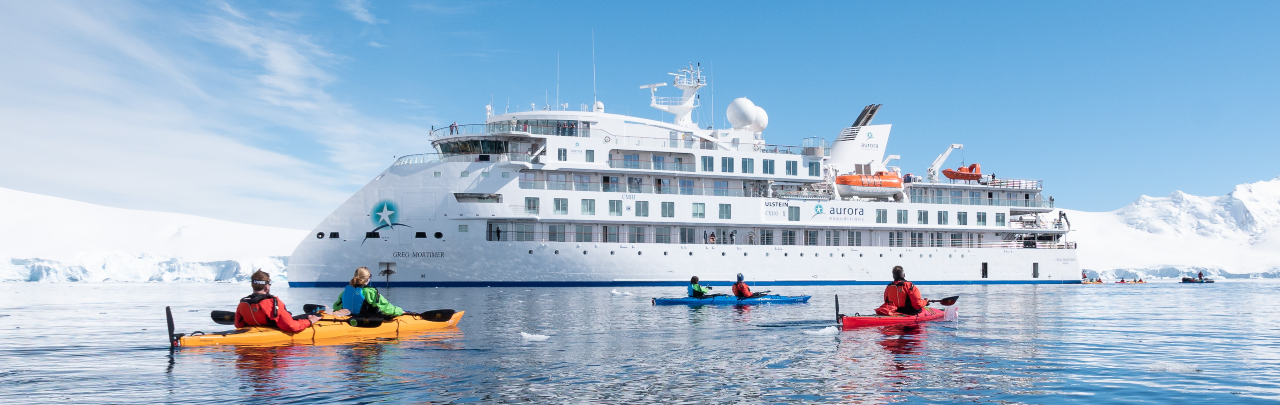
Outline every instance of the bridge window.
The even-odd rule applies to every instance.
[[[887,209],[876,209],[876,223],[887,223]]]
[[[750,158],[741,158],[741,172],[743,173],[750,174],[754,173],[754,159]]]
[[[786,170],[785,174],[789,176],[798,176],[798,161],[785,161],[785,170]]]
[[[714,171],[714,158],[710,156],[702,156],[701,159],[702,167],[702,171],[709,172]]]
[[[976,225],[981,226],[986,226],[987,224],[987,213],[983,212],[980,212],[976,213]]]

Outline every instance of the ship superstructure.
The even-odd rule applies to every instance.
[[[651,91],[651,106],[675,115],[671,123],[608,113],[600,101],[576,111],[552,108],[495,115],[490,107],[484,124],[449,126],[431,131],[430,140],[435,152],[401,157],[316,227],[291,256],[288,272],[291,286],[341,286],[358,266],[377,267],[378,281],[394,286],[498,286],[681,285],[695,274],[705,280],[730,282],[739,271],[760,285],[878,284],[890,280],[890,268],[902,264],[917,283],[1071,283],[1081,281],[1073,243],[1062,240],[1070,225],[1064,218],[1045,218],[1054,204],[1042,195],[1042,181],[996,178],[973,167],[944,171],[946,180],[936,176],[946,153],[929,169],[929,179],[903,174],[885,154],[892,125],[871,123],[880,105],[870,105],[829,144],[821,137],[808,138],[799,146],[768,145],[762,136],[769,123],[765,111],[743,97],[731,102],[725,114],[731,128],[699,128],[690,115],[699,106],[698,89],[706,84],[699,67],[692,65],[671,75],[681,97],[657,97],[657,89],[667,83],[640,86]]]

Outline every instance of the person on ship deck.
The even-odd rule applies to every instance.
[[[380,317],[387,320],[405,314],[401,308],[393,305],[373,287],[367,286],[371,276],[370,270],[366,267],[359,267],[333,306],[334,311],[347,309],[355,322],[354,318],[371,318]]]
[[[710,286],[703,286],[699,284],[699,279],[696,275],[691,278],[690,284],[687,288],[687,293],[689,297],[701,298],[709,294],[712,287]]]
[[[928,306],[928,300],[922,297],[918,288],[912,283],[905,279],[905,271],[902,266],[895,266],[892,270],[894,281],[887,286],[884,293],[884,303],[874,311],[879,315],[886,316],[916,315],[923,311]]]
[[[744,281],[744,275],[741,273],[737,273],[737,281],[732,288],[733,294],[739,299],[759,297],[764,295],[764,293],[760,292],[753,293]]]
[[[270,294],[270,276],[265,272],[259,270],[251,275],[252,294],[241,299],[235,312],[234,323],[235,328],[243,328],[251,326],[263,326],[275,328],[287,333],[297,333],[309,327],[320,319],[313,315],[306,314],[295,316],[291,315],[283,303],[276,297]]]

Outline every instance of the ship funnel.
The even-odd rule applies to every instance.
[[[865,107],[854,122],[853,126],[843,129],[836,138],[831,147],[829,163],[834,166],[839,174],[872,174],[878,171],[886,170],[883,160],[891,128],[891,124],[875,125],[869,125],[882,104],[873,104]]]

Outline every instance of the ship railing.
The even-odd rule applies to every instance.
[[[684,97],[654,97],[652,100],[652,104],[660,106],[670,106],[683,105],[686,100]],[[700,107],[700,101],[695,97],[693,105],[695,107]]]
[[[596,130],[583,126],[566,124],[562,125],[547,125],[529,124],[521,122],[513,123],[508,121],[483,124],[473,124],[453,125],[432,129],[429,136],[432,140],[461,135],[482,135],[502,133],[517,133],[537,135],[545,135],[575,137],[590,137],[593,132],[598,131],[607,136],[607,131]]]
[[[443,162],[530,162],[532,157],[523,153],[500,153],[478,154],[451,154],[428,153],[424,154],[419,154],[402,156],[395,161],[392,166],[412,164],[419,164]]]
[[[684,186],[668,184],[658,184],[607,183],[539,180],[520,180],[518,184],[520,189],[582,191],[617,193],[650,194],[693,195],[740,197],[764,197],[764,190],[747,190],[740,187],[694,186]],[[814,195],[822,195],[830,197],[830,193],[818,193]]]
[[[774,196],[778,198],[809,199],[831,199],[834,195],[829,191],[775,191]]]
[[[632,147],[680,149],[709,150],[722,150],[768,154],[803,155],[805,148],[801,146],[758,144],[751,143],[715,142],[688,134],[683,134],[670,138],[623,136],[615,136],[610,134],[603,139],[605,143],[620,148]]]
[[[539,215],[540,207],[536,206],[518,205],[509,205],[511,212],[515,215],[531,216],[535,216]]]
[[[680,172],[696,172],[696,164],[692,163],[677,163],[673,162],[627,159],[623,159],[608,159],[607,163],[610,168],[635,169],[642,170],[676,171]]]
[[[910,247],[897,242],[877,243],[873,240],[854,245],[832,245],[820,243],[823,239],[819,237],[810,242],[803,238],[788,239],[780,236],[771,237],[771,243],[765,244],[759,236],[750,234],[745,228],[735,236],[727,236],[722,233],[717,235],[717,240],[704,239],[695,232],[692,239],[681,240],[680,231],[682,227],[673,225],[607,225],[600,227],[589,225],[550,224],[531,230],[498,226],[487,232],[486,241],[566,242],[589,243],[643,243],[666,244],[729,245],[749,246],[753,245],[803,248],[814,247],[893,247],[916,248],[1013,249],[1077,249],[1076,242],[999,241],[995,242],[935,243],[913,243]],[[607,231],[600,230],[607,227]]]
[[[924,196],[914,195],[910,197],[910,202],[915,203],[962,205],[971,205],[1032,208],[1054,208],[1054,202],[1049,200],[1029,200],[959,197],[933,196]]]

